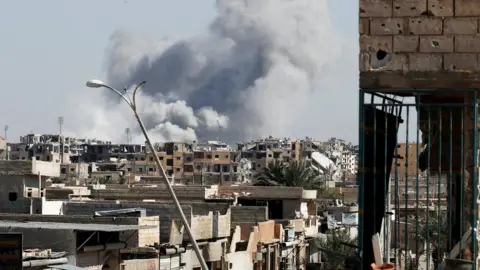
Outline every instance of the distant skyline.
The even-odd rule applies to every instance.
[[[2,1],[0,12],[0,34],[5,37],[0,48],[0,80],[4,89],[3,104],[0,108],[0,127],[9,125],[8,140],[18,141],[19,136],[29,133],[59,133],[58,117],[64,116],[63,134],[70,134],[79,130],[80,119],[84,114],[80,102],[89,102],[84,99],[78,99],[79,95],[95,96],[90,92],[95,90],[84,88],[85,81],[92,78],[106,79],[105,68],[105,55],[112,33],[118,30],[131,31],[147,39],[159,39],[164,36],[185,37],[197,35],[204,32],[216,15],[215,0],[202,1],[188,0],[166,1],[162,0],[126,1],[105,0],[101,1],[88,0],[69,2],[58,0],[28,2],[28,9],[25,1]],[[306,130],[308,134],[294,133],[285,135],[300,137],[309,136],[320,139],[336,137],[352,141],[356,141],[358,103],[356,98],[358,85],[357,56],[353,53],[338,61],[349,62],[342,74],[338,74],[338,85],[333,89],[318,92],[311,98],[317,100],[322,113],[311,116],[314,124],[323,122],[325,129],[313,128]],[[354,0],[327,1],[330,5],[331,28],[324,31],[337,34],[348,45],[358,47],[358,3]],[[124,133],[126,126],[119,126],[117,133]],[[336,104],[344,104],[342,110]],[[328,110],[333,114],[325,114]]]

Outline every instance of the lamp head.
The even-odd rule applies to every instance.
[[[104,87],[105,85],[102,81],[95,79],[91,80],[90,80],[86,82],[86,86],[92,88],[97,88]]]

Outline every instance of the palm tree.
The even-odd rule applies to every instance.
[[[311,168],[305,161],[293,161],[286,163],[275,161],[270,162],[256,178],[257,182],[253,185],[260,186],[281,186],[298,187],[311,188],[315,189],[320,187],[320,181],[318,173]]]

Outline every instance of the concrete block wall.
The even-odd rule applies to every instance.
[[[360,71],[461,71],[467,70],[472,71],[480,71],[479,59],[480,47],[479,23],[480,15],[480,1],[467,0],[360,0],[359,8],[360,58]]]
[[[157,259],[136,259],[134,260],[127,260],[121,261],[120,265],[120,269],[127,270],[146,270],[144,269],[153,270],[158,270],[159,268],[159,260]]]
[[[196,216],[192,217],[191,222],[191,228],[192,232],[196,239],[200,240],[209,239],[213,238],[213,214],[211,211],[208,215],[204,216]],[[188,235],[184,233],[184,240],[188,240]]]
[[[206,215],[198,216],[192,216],[191,227],[193,233],[198,240],[203,240],[215,238],[222,238],[230,236],[231,220],[231,215],[229,210],[227,213],[223,215],[219,212],[210,212]],[[188,240],[188,235],[184,234],[184,240]]]
[[[141,247],[154,245],[156,243],[160,243],[160,217],[156,216],[152,216],[150,217],[139,217],[138,220],[139,225],[153,225],[158,226],[158,228],[150,229],[146,229],[138,231],[138,242],[132,244],[135,244],[132,246],[136,246]]]
[[[161,185],[156,186],[158,187],[144,187],[122,188],[93,189],[91,191],[91,197],[95,199],[111,199],[120,200],[135,199],[139,200],[148,199],[170,199],[170,196],[165,186]],[[203,200],[205,199],[205,187],[201,186],[172,186],[175,192],[178,199]]]
[[[231,233],[231,210],[229,209],[225,215],[221,215],[218,211],[214,215],[214,222],[213,227],[214,225],[213,233],[213,237],[218,238],[225,237],[229,237]]]
[[[66,215],[92,215],[96,211],[100,211],[120,209],[131,208],[145,208],[148,216],[160,216],[160,242],[168,242],[172,220],[176,219],[180,219],[180,216],[178,215],[174,205],[164,204],[133,203],[85,203],[69,202],[65,204],[64,213]],[[192,208],[187,205],[183,205],[182,208],[188,221],[190,223],[192,216]]]
[[[268,211],[266,206],[231,206],[231,219],[232,227],[240,223],[249,223],[262,222],[268,220]]]
[[[234,186],[222,185],[218,187],[218,194],[226,196],[233,196],[233,193],[237,193],[242,197],[256,199],[273,199],[277,198],[282,199],[301,199],[303,194],[303,188],[295,187],[273,187],[251,186]],[[243,194],[249,194],[247,195],[241,195]]]

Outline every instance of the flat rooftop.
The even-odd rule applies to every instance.
[[[50,177],[60,177],[60,163],[49,162],[34,160],[0,160],[0,175],[36,175],[40,174],[41,176]]]
[[[33,229],[40,229],[63,230],[92,231],[113,232],[129,231],[133,230],[152,229],[156,228],[159,226],[149,225],[122,225],[102,224],[68,223],[44,222],[37,222],[31,221],[23,222],[3,220],[0,220],[0,228],[10,228]]]

